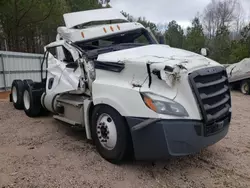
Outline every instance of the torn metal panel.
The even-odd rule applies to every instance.
[[[79,67],[75,69],[66,67],[67,63],[66,63],[55,58],[52,54],[48,52],[48,57],[47,62],[48,60],[47,74],[48,72],[47,78],[47,82],[46,86],[51,85],[49,89],[48,87],[47,93],[61,93],[69,91],[77,90],[79,85],[79,80],[80,80],[82,73],[80,65]],[[74,59],[75,60],[79,58],[79,56],[75,50],[64,43],[60,43],[61,41],[57,43],[54,43],[54,46],[57,46],[57,44],[63,44],[64,47],[70,51]]]
[[[165,81],[168,86],[172,88],[180,79],[182,73],[183,74],[187,72],[187,68],[181,64],[178,64],[171,66],[164,64],[160,64],[154,63],[156,64],[152,64],[151,66],[153,70],[153,74],[157,75],[158,79]]]
[[[56,60],[58,59],[54,59],[49,62],[47,70],[48,72],[48,80],[49,82],[50,78],[53,78],[53,87],[47,92],[60,93],[75,90],[78,88],[79,78],[81,74],[79,68],[75,71],[72,70],[74,69],[70,69],[66,68],[66,64],[62,63],[63,62]]]

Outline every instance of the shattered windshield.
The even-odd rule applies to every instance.
[[[96,39],[88,41],[81,42],[76,44],[81,48],[81,49],[87,52],[92,54],[95,53],[99,54],[103,52],[104,51],[105,53],[110,51],[114,51],[131,48],[141,46],[152,44],[156,44],[157,42],[151,34],[145,29],[138,29],[131,31],[112,35]]]

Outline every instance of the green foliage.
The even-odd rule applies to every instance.
[[[221,63],[226,64],[236,63],[240,61],[245,58],[250,57],[250,23],[249,26],[244,27],[241,32],[241,39],[239,40],[231,40],[230,38],[230,34],[229,29],[225,26],[220,27],[216,34],[215,38],[211,39],[211,43],[210,48],[212,51],[211,58]]]
[[[186,49],[190,51],[197,52],[195,53],[200,53],[201,48],[205,47],[205,37],[204,35],[202,26],[200,22],[199,18],[195,17],[192,22],[192,27],[188,27],[187,29],[187,33],[185,38],[184,47]]]
[[[0,0],[0,32],[3,38],[7,39],[8,50],[15,51],[38,52],[43,52],[43,46],[52,41],[55,40],[57,32],[56,31],[58,26],[64,25],[63,20],[63,14],[67,12],[86,10],[93,9],[102,7],[97,0],[42,0]],[[3,46],[0,42],[0,47]]]
[[[160,32],[159,32],[157,27],[155,23],[148,21],[145,17],[141,18],[143,17],[136,18],[127,13],[123,11],[120,12],[131,22],[137,22],[142,24],[145,28],[149,28],[152,32],[155,37],[158,38],[160,34]]]
[[[221,63],[226,64],[231,61],[230,60],[229,57],[230,59],[231,47],[231,43],[229,35],[230,34],[228,29],[226,26],[222,26],[217,30],[215,38],[213,40],[213,50],[211,55],[211,59],[212,58],[217,61]]]
[[[69,7],[71,12],[86,10],[101,8],[101,6],[98,2],[97,0],[66,0],[67,3]]]
[[[171,47],[182,48],[183,48],[184,34],[184,32],[180,25],[178,25],[176,21],[172,20],[174,21],[172,21],[168,24],[168,28],[166,32],[165,33],[166,43],[170,45]]]
[[[231,42],[231,53],[229,59],[229,63],[234,63],[238,62],[247,57],[249,57],[250,53],[249,55],[249,45],[248,45],[241,40],[239,41],[234,40],[234,41]]]
[[[143,27],[149,28],[154,34],[158,32],[158,30],[156,24],[151,22],[145,19],[147,18],[143,17],[144,18],[139,17],[137,21],[138,22],[142,24],[143,25],[145,26]]]
[[[241,33],[242,37],[241,42],[242,44],[243,42],[244,46],[245,44],[248,52],[248,58],[250,55],[250,22],[248,25],[243,28]]]
[[[159,32],[157,27],[155,23],[149,21],[144,17],[135,18],[129,14],[123,11],[120,12],[131,22],[136,22],[141,23],[144,27],[148,28],[155,34],[157,34]]]

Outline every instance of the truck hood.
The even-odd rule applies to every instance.
[[[170,99],[174,99],[177,95],[180,88],[187,87],[188,83],[188,73],[193,71],[197,69],[214,66],[222,66],[217,63],[205,57],[195,53],[180,49],[174,48],[164,45],[157,44],[155,45],[150,45],[139,47],[132,48],[124,50],[106,53],[98,56],[98,61],[124,63],[126,68],[120,76],[119,78],[123,77],[134,87],[140,87],[140,92],[152,92],[159,95],[164,96]]]
[[[167,45],[153,44],[154,45],[149,45],[145,46],[132,48],[113,52],[111,52],[99,55],[98,60],[98,61],[121,62],[125,62],[123,63],[129,62],[152,63],[158,63],[162,65],[166,65],[174,67],[176,65],[181,64],[187,68],[187,70],[190,70],[211,65],[214,66],[219,65],[219,64],[210,59],[207,58],[201,55],[188,51],[171,47]]]

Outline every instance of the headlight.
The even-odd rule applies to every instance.
[[[178,116],[188,116],[188,114],[184,107],[180,104],[170,99],[160,96],[150,93],[142,93],[141,92],[144,103],[152,110],[160,114],[164,114]]]

